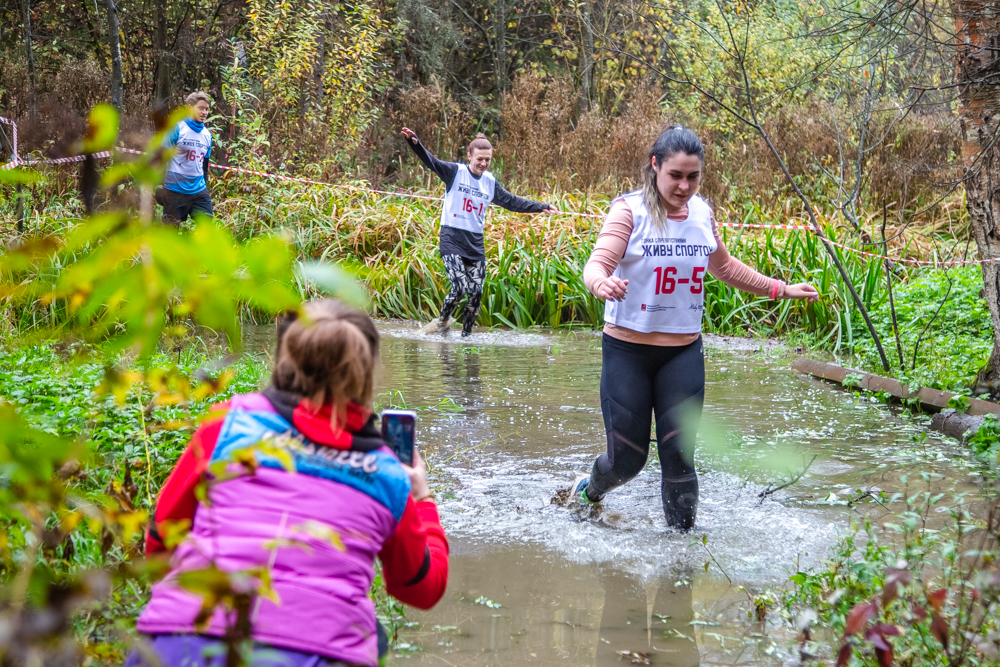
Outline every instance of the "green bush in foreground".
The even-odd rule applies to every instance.
[[[1000,501],[990,497],[985,520],[978,519],[966,498],[960,495],[948,499],[950,507],[942,513],[945,494],[932,492],[933,474],[921,474],[927,490],[882,496],[877,501],[886,508],[900,503],[906,508],[889,523],[878,526],[867,519],[839,542],[831,558],[813,572],[798,572],[791,577],[794,586],[782,595],[784,617],[796,620],[801,635],[800,654],[803,664],[824,664],[835,655],[836,666],[948,666],[997,664],[1000,645],[1000,571],[997,566],[1000,531]]]
[[[36,230],[0,254],[0,291],[4,296],[7,333],[0,355],[0,387],[7,402],[0,403],[0,628],[0,663],[6,665],[121,664],[129,647],[141,641],[132,630],[150,580],[164,573],[164,557],[142,558],[142,534],[159,487],[208,403],[257,386],[265,368],[252,360],[228,369],[231,360],[211,365],[192,351],[200,344],[196,334],[209,328],[224,333],[226,352],[242,349],[241,308],[270,317],[299,307],[306,280],[348,299],[353,284],[334,265],[296,262],[295,249],[282,237],[264,236],[239,243],[229,231],[205,219],[184,231],[154,224],[148,209],[134,217],[129,211],[113,211],[65,222],[61,227]],[[201,595],[207,613],[220,606],[230,613],[248,609],[247,595],[268,594],[266,572],[223,572],[211,564],[193,575],[188,591]],[[117,163],[98,177],[91,162],[83,164],[95,189],[131,180],[145,200],[163,176],[162,130],[135,163]],[[87,134],[71,150],[91,154],[114,146],[119,120],[113,108],[100,106],[93,109]],[[227,642],[227,665],[242,664],[249,644],[236,635]],[[0,182],[36,183],[39,175],[19,169],[0,172]],[[252,593],[239,583],[252,576],[256,582]]]

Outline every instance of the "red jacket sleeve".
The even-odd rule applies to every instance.
[[[146,542],[146,555],[167,549],[161,538],[159,529],[164,522],[171,521],[193,520],[198,501],[195,492],[207,468],[224,420],[213,417],[198,428],[160,491],[154,512],[154,517],[149,526]]]
[[[393,536],[384,544],[380,557],[383,565],[383,575],[388,593],[402,602],[421,609],[430,609],[441,599],[447,586],[449,549],[445,533],[441,525],[436,506],[432,500],[414,502],[411,496]]]

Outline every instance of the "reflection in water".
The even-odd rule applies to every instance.
[[[612,567],[601,567],[599,577],[605,593],[596,656],[596,667],[621,666],[623,661],[667,667],[697,667],[700,663],[700,655],[694,636],[692,599],[693,595],[692,578],[689,572],[646,579],[630,575]]]

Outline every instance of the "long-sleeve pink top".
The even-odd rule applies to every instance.
[[[618,266],[626,251],[633,227],[632,211],[624,201],[618,200],[612,206],[606,218],[592,253],[584,269],[584,281],[589,291],[597,296],[597,288],[609,278]],[[713,220],[713,232],[718,245],[717,250],[709,256],[709,272],[723,282],[738,289],[757,295],[780,299],[784,296],[785,282],[762,275],[730,254],[718,234]],[[617,339],[636,343],[663,346],[678,346],[690,344],[699,338],[700,333],[686,334],[656,332],[644,333],[606,322],[604,332]],[[670,219],[683,220],[684,216],[677,218],[671,215]]]

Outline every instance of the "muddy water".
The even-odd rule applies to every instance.
[[[442,602],[430,612],[407,611],[410,626],[402,630],[394,665],[618,665],[777,664],[791,657],[785,653],[787,634],[748,618],[745,588],[753,593],[782,586],[795,567],[810,568],[825,556],[837,536],[865,514],[884,520],[890,513],[873,503],[842,504],[861,490],[902,491],[901,473],[921,484],[919,473],[934,473],[933,487],[974,490],[976,475],[959,448],[926,433],[920,425],[879,404],[863,401],[791,371],[789,353],[715,341],[706,344],[707,388],[703,442],[696,457],[701,480],[701,501],[696,530],[688,535],[666,532],[659,498],[659,471],[655,455],[638,478],[608,496],[599,511],[553,504],[549,500],[605,448],[598,389],[601,360],[599,335],[589,334],[478,333],[469,338],[419,336],[412,324],[380,324],[384,339],[380,403],[419,409],[418,438],[429,462],[452,552],[449,588]],[[760,494],[783,479],[782,473],[752,465],[777,448],[792,472],[816,456],[807,473],[794,485],[761,498]]]

